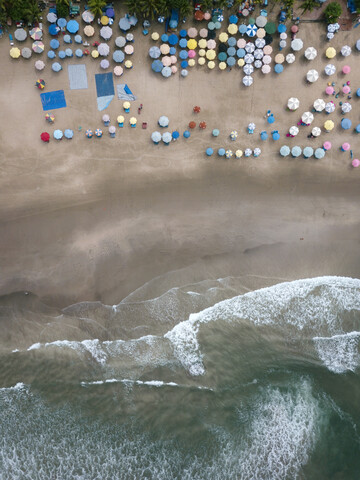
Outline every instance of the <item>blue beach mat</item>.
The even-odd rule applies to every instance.
[[[111,102],[115,95],[115,93],[112,73],[105,73],[101,74],[95,74],[95,78],[97,94],[97,98],[98,110],[101,111],[107,108]]]
[[[63,90],[59,90],[57,91],[42,93],[40,95],[41,100],[43,108],[43,111],[45,111],[67,107],[64,92]]]
[[[133,101],[136,100],[136,97],[131,91],[127,84],[119,84],[117,85],[116,86],[118,99],[121,100]]]
[[[87,89],[88,87],[88,83],[86,70],[86,66],[82,64],[78,64],[80,65],[68,65],[68,75],[69,79],[70,89]]]

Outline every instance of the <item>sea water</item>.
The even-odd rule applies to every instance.
[[[235,279],[225,279],[172,289],[159,297],[142,301],[129,298],[114,307],[91,302],[73,305],[59,313],[23,307],[20,311],[8,302],[2,306],[2,318],[11,317],[21,333],[27,321],[35,329],[41,324],[41,335],[46,341],[31,342],[31,333],[19,335],[1,350],[0,401],[0,479],[165,479],[247,479],[251,480],[304,479],[358,479],[360,470],[359,406],[360,280],[340,277],[322,277],[278,284],[260,290],[244,293]]]

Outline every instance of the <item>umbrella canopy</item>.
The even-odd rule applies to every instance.
[[[257,38],[255,41],[255,45],[257,49],[261,49],[265,47],[265,40],[261,38]],[[240,47],[239,45],[238,43],[238,47]]]
[[[60,63],[56,62],[55,61],[52,65],[52,67],[51,67],[53,71],[58,72],[63,69],[62,68],[62,67]]]
[[[176,130],[172,132],[172,136],[174,140],[178,139],[180,135],[180,133]]]
[[[66,28],[69,33],[74,34],[78,32],[79,28],[79,23],[75,20],[72,19],[67,23]]]
[[[324,124],[324,126],[325,130],[330,131],[334,128],[334,122],[330,120],[327,120]]]
[[[258,29],[259,28],[255,25],[248,25],[246,30],[246,34],[250,37],[255,37]]]
[[[307,111],[308,112],[304,112],[301,118],[302,122],[307,125],[310,125],[314,119],[314,115],[311,112]]]
[[[170,132],[165,132],[162,136],[162,141],[167,144],[169,144],[171,142],[172,138],[172,136]]]
[[[282,72],[284,67],[282,67],[284,66],[280,64],[276,64],[274,68],[274,70],[276,73],[280,73]]]
[[[206,149],[206,155],[209,156],[213,155],[213,149],[209,147]]]
[[[249,126],[247,127],[249,131],[253,132],[254,131],[256,127],[255,123],[251,122],[247,125]]]
[[[283,54],[279,53],[275,56],[275,63],[276,63],[280,64],[284,62],[285,58]]]
[[[301,39],[297,38],[293,40],[292,39],[291,46],[292,50],[296,51],[300,51],[303,47],[303,41]]]
[[[315,100],[313,104],[314,109],[318,112],[320,112],[324,110],[326,105],[324,100],[320,98],[319,98]]]
[[[248,75],[247,75],[243,77],[242,82],[245,86],[251,86],[253,83],[253,77]]]
[[[322,148],[317,148],[314,153],[314,155],[316,159],[320,159],[324,157],[325,155],[325,150]]]
[[[50,136],[48,132],[45,132],[41,133],[40,137],[43,142],[49,142],[50,138]]]
[[[330,141],[326,141],[325,143],[324,141],[323,148],[326,150],[330,150],[332,146],[332,145]]]
[[[15,30],[14,35],[14,36],[16,40],[22,42],[20,41],[25,41],[25,40],[27,37],[27,32],[23,28],[19,28]]]
[[[125,55],[123,51],[119,50],[115,50],[113,53],[113,60],[117,63],[122,63],[124,61]],[[160,54],[160,49],[159,51],[158,47],[151,47],[153,48],[157,48]]]
[[[65,34],[67,35],[64,35],[63,39],[65,43],[70,44],[72,43],[72,40],[70,35],[69,34]]]
[[[245,47],[245,51],[248,53],[252,53],[254,52],[256,48],[254,43],[253,42],[250,42],[246,43]]]
[[[196,28],[192,27],[188,29],[187,34],[189,38],[195,38],[197,36],[198,32]]]
[[[262,60],[265,65],[267,65],[271,63],[272,59],[270,55],[264,55],[263,59]]]
[[[113,32],[111,27],[107,26],[103,26],[100,30],[100,36],[106,40],[110,39],[112,35]]]
[[[355,128],[355,132],[358,133],[360,133],[360,124],[358,124]]]
[[[312,69],[308,71],[306,77],[308,82],[313,83],[319,78],[319,74],[316,69]]]
[[[312,134],[315,138],[316,137],[320,136],[321,133],[321,129],[318,127],[314,127],[312,130]]]
[[[271,69],[272,68],[268,65],[264,65],[261,67],[262,73],[266,74],[270,73]]]
[[[30,31],[30,37],[34,40],[41,40],[43,34],[42,30],[38,27],[36,27],[31,30]]]
[[[57,24],[60,28],[64,28],[67,24],[67,20],[64,18],[60,18],[57,20]]]
[[[341,109],[343,113],[347,113],[351,111],[352,109],[352,107],[350,103],[346,102],[341,105]]]
[[[125,16],[126,17],[122,17],[119,22],[119,28],[124,31],[128,31],[131,27],[131,25],[127,17]]]
[[[55,25],[57,24],[52,24],[50,25],[48,30],[50,35],[55,36],[57,35],[60,29],[60,28]]]
[[[254,69],[254,67],[250,64],[245,64],[243,68],[243,71],[245,75],[251,75],[253,73]]]
[[[236,158],[241,158],[243,154],[243,151],[239,149],[237,150],[236,150],[235,154]]]
[[[258,147],[256,147],[253,152],[253,154],[256,158],[257,157],[261,154],[261,149]]]
[[[291,53],[289,54],[287,54],[286,57],[286,62],[289,64],[291,64],[295,62],[295,55]]]
[[[136,125],[137,121],[138,120],[134,117],[131,117],[129,121],[130,125]]]
[[[277,27],[275,23],[273,22],[267,22],[265,26],[265,29],[266,33],[270,34],[270,35],[275,33],[277,29]]]
[[[351,147],[349,143],[346,142],[342,144],[341,149],[342,151],[346,151],[350,150]]]
[[[86,130],[85,134],[87,138],[91,138],[93,135],[93,131],[91,129],[87,129],[89,130]]]
[[[161,133],[157,131],[154,131],[151,135],[151,140],[155,143],[157,144],[158,143],[161,141],[162,137]]]
[[[249,53],[245,55],[244,59],[245,63],[253,63],[254,61],[254,55]]]
[[[289,130],[290,135],[295,136],[299,133],[299,129],[298,127],[294,125],[295,126],[291,126]]]
[[[121,36],[118,36],[115,40],[115,45],[120,48],[124,47],[126,43],[126,41],[125,37]]]
[[[51,12],[47,14],[47,21],[50,23],[55,23],[57,20],[57,15],[55,13]]]
[[[100,66],[102,69],[106,69],[109,68],[109,64],[110,65],[108,60],[107,59],[103,59],[102,61],[101,59]]]
[[[66,129],[64,133],[64,136],[68,139],[72,139],[74,134],[73,130],[69,129]]]
[[[99,52],[97,50],[93,50],[91,53],[92,58],[98,58],[99,56]]]
[[[351,47],[347,45],[346,45],[341,48],[341,54],[346,57],[347,55],[348,57],[351,53]]]
[[[275,118],[273,114],[270,114],[268,118],[267,116],[267,121],[269,124],[273,124],[275,122]]]
[[[91,23],[94,19],[95,18],[93,13],[89,10],[85,10],[82,14],[82,18],[85,23]]]
[[[255,22],[258,27],[265,27],[265,26],[267,22],[267,17],[266,17],[262,15],[261,15],[257,17]]]
[[[123,73],[123,68],[121,66],[117,66],[114,68],[114,72],[115,76],[121,76]]]
[[[352,162],[352,166],[356,168],[360,166],[360,160],[358,159],[354,159]]]
[[[21,50],[21,54],[23,58],[27,59],[31,57],[32,53],[31,49],[27,47],[25,47]]]
[[[20,49],[16,47],[12,47],[10,50],[10,56],[15,59],[19,58],[21,54],[21,53]]]
[[[304,157],[307,158],[311,157],[313,155],[314,151],[312,147],[308,146],[304,148],[303,153]]]
[[[329,58],[334,58],[336,56],[336,52],[335,48],[331,47],[328,47],[325,53],[326,57]]]
[[[238,27],[234,24],[230,24],[227,29],[229,34],[234,35],[237,33],[238,29]]]
[[[191,135],[190,131],[186,130],[183,132],[183,137],[185,138],[189,138]]]
[[[134,47],[131,45],[126,45],[124,49],[125,54],[132,55],[134,52]]]
[[[272,137],[274,141],[278,141],[280,138],[280,133],[279,135],[278,131],[274,131],[273,133],[272,131]]]
[[[256,59],[262,59],[264,55],[264,54],[263,50],[258,48],[258,49],[255,50],[253,55],[254,55],[255,60]]]
[[[161,71],[162,76],[166,78],[170,77],[172,73],[171,68],[169,66],[165,66]]]
[[[213,129],[212,134],[215,138],[216,137],[218,136],[220,132],[219,129]]]
[[[161,72],[163,65],[161,61],[159,60],[154,60],[152,63],[152,67],[151,67],[153,71],[157,73]]]
[[[324,71],[326,75],[330,76],[331,75],[335,74],[336,70],[336,69],[335,65],[331,64],[327,64],[325,67]]]
[[[299,108],[300,104],[299,99],[295,97],[290,97],[287,104],[288,109],[293,111]]]
[[[56,49],[59,48],[60,44],[58,40],[56,39],[52,39],[50,42],[50,46],[52,49]]]
[[[206,122],[204,121],[203,121],[199,123],[199,128],[201,129],[205,129],[207,126]]]
[[[80,49],[76,49],[75,54],[75,56],[79,58],[83,57],[83,51]]]
[[[351,71],[351,67],[349,65],[345,65],[344,67],[343,65],[342,72],[344,74],[349,74]]]
[[[61,50],[58,52],[58,55],[60,59],[64,59],[66,56],[65,51]],[[55,59],[55,56],[54,57]]]
[[[42,79],[38,79],[35,84],[36,87],[37,85],[37,88],[41,89],[41,90],[45,88],[45,81]]]
[[[308,47],[305,51],[304,55],[306,59],[311,60],[315,59],[317,55],[317,50],[313,47]]]
[[[248,157],[252,155],[252,150],[250,148],[246,148],[244,152],[244,154],[247,158]]]
[[[68,47],[65,51],[66,56],[70,58],[73,56],[73,52],[72,49],[69,48]]]
[[[268,137],[268,135],[266,131],[262,131],[260,134],[260,136],[261,140],[265,141]]]
[[[234,155],[233,154],[232,150],[226,150],[225,154],[226,158],[230,158]]]
[[[43,61],[39,60],[35,62],[35,66],[36,70],[43,70],[45,67],[45,63]]]
[[[351,120],[347,118],[343,118],[341,121],[341,127],[346,130],[351,128],[352,123]]]
[[[287,145],[283,145],[280,149],[280,155],[284,157],[289,155],[290,153],[290,149]]]
[[[230,134],[230,139],[234,141],[236,140],[238,136],[238,132],[235,130],[233,130]]]
[[[294,146],[291,151],[292,156],[295,157],[299,157],[301,155],[302,151],[302,149],[298,146]]]
[[[96,129],[94,133],[95,133],[95,137],[96,135],[99,139],[101,137],[103,133],[101,129]]]
[[[106,56],[108,55],[110,50],[109,45],[108,45],[104,43],[100,43],[97,48],[98,53],[102,56]]]
[[[208,30],[206,28],[202,28],[199,32],[200,37],[202,38],[206,38],[208,34]]]
[[[332,95],[334,92],[334,88],[331,86],[327,86],[325,90],[325,93],[328,95]]]
[[[60,140],[62,139],[63,135],[63,134],[62,130],[56,129],[58,130],[55,130],[53,135],[55,139]]]
[[[163,55],[165,55],[169,54],[170,50],[170,46],[167,44],[163,44],[160,46],[160,50]],[[186,50],[181,50],[184,51]]]
[[[34,41],[32,45],[32,50],[36,53],[41,53],[43,52],[45,47],[43,42],[41,41]]]
[[[52,113],[48,113],[45,115],[45,119],[50,123],[53,123],[55,119],[55,117]]]
[[[169,124],[169,120],[167,116],[161,116],[158,121],[158,124],[162,127],[167,127]]]

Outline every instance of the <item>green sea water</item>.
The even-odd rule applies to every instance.
[[[324,277],[280,284],[260,290],[236,295],[235,279],[203,283],[170,290],[160,297],[144,301],[125,301],[116,306],[82,303],[56,313],[35,307],[16,309],[8,302],[2,305],[2,319],[17,317],[15,328],[22,333],[1,349],[0,400],[0,479],[7,479],[262,479],[358,479],[360,470],[359,399],[360,280],[336,277]],[[46,330],[48,341],[31,343],[31,334],[23,327],[26,322]],[[75,324],[86,340],[74,339]]]

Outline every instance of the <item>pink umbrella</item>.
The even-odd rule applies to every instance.
[[[295,25],[294,24],[291,28],[291,32],[293,33],[297,33],[298,31],[298,27]]]
[[[212,39],[211,39],[207,41],[207,48],[210,49],[215,49],[216,47],[216,41]]]
[[[352,162],[352,166],[356,168],[360,166],[360,160],[358,159],[354,159]]]
[[[195,58],[196,54],[195,50],[189,50],[188,53],[188,57],[191,58]]]
[[[164,56],[162,59],[162,64],[165,66],[170,66],[172,62],[171,61],[171,57],[167,56]]]
[[[265,46],[263,50],[265,55],[269,55],[271,54],[273,50],[271,46],[269,45],[265,45]]]
[[[125,53],[129,55],[133,54],[134,50],[134,47],[133,46],[128,44],[129,45],[126,45],[124,49]]]
[[[262,60],[264,64],[270,64],[272,59],[271,58],[269,55],[265,55]]]
[[[261,67],[262,73],[266,74],[270,73],[271,69],[270,65],[264,64],[266,65],[264,65]]]
[[[351,67],[349,65],[345,65],[342,69],[343,74],[347,74],[351,72]]]
[[[241,38],[239,39],[238,39],[237,43],[237,47],[240,48],[244,48],[246,44],[246,40],[242,38]]]
[[[199,32],[200,37],[202,38],[206,38],[208,34],[208,30],[206,28],[202,28]]]
[[[198,32],[196,28],[195,27],[191,27],[189,28],[187,33],[188,33],[189,38],[195,38],[197,36]]]
[[[177,67],[174,65],[172,65],[171,68],[172,73],[176,73],[177,71]]]
[[[212,15],[208,12],[205,12],[204,15],[204,20],[208,20],[206,21],[210,20],[211,16]]]
[[[325,143],[324,141],[323,148],[326,150],[330,150],[332,146],[332,145],[330,141],[326,141]]]
[[[177,57],[174,55],[173,55],[169,58],[171,59],[171,63],[174,64],[177,62]]]
[[[348,151],[350,148],[350,144],[346,142],[342,144],[341,149],[343,151]]]
[[[327,86],[325,91],[327,95],[332,95],[334,92],[334,88],[331,86]]]
[[[345,94],[349,94],[350,92],[351,91],[349,86],[347,85],[346,85],[342,88],[342,92]]]
[[[244,9],[243,11],[242,9],[242,15],[245,17],[249,15],[249,10],[248,9]]]

